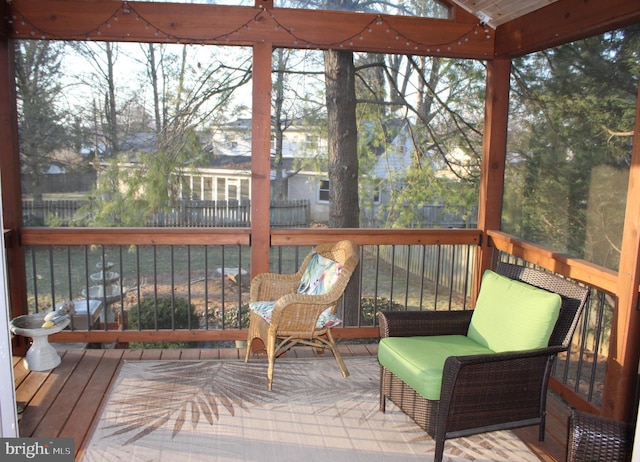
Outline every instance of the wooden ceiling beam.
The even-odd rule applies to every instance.
[[[483,59],[493,57],[494,30],[482,26],[476,18],[458,7],[454,7],[454,19],[438,19],[329,11],[271,8],[262,6],[246,7],[200,4],[133,2],[129,3],[109,0],[12,0],[8,36],[18,39],[48,39],[209,44],[249,46],[270,41],[275,47],[346,50]]]
[[[495,53],[497,57],[513,57],[520,56],[585,38],[630,25],[640,21],[640,2],[625,0],[559,0],[552,4],[504,24],[496,29]]]

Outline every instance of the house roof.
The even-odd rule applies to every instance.
[[[413,161],[413,157],[415,150],[411,137],[407,135],[405,130],[395,137],[391,145],[385,152],[378,156],[377,162],[371,172],[371,177],[393,181],[406,174]]]

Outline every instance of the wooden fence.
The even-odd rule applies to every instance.
[[[408,204],[404,206],[410,208],[413,213],[413,221],[406,227],[422,229],[447,228],[475,228],[477,225],[477,206],[473,206],[470,210],[463,207],[449,207],[439,204],[430,204],[418,206]],[[368,208],[361,208],[361,217],[362,227],[378,228],[385,227],[385,223],[394,222],[394,219],[389,216],[390,212],[381,212],[380,207]]]
[[[380,246],[380,256],[385,261],[407,271],[411,274],[436,282],[438,286],[446,288],[454,293],[470,296],[472,287],[471,283],[474,269],[473,263],[476,258],[476,253],[474,248],[462,246],[447,245],[424,246],[420,251],[414,246],[394,245],[396,246]]]
[[[148,227],[250,227],[250,201],[232,201],[182,201],[179,205],[168,210],[155,214],[147,224]],[[46,200],[38,202],[31,200],[23,200],[23,214],[25,226],[88,226],[91,216],[79,212],[81,207],[89,203],[84,200]],[[300,227],[310,227],[310,205],[308,200],[290,200],[288,201],[271,201],[271,226],[291,228]]]
[[[81,200],[45,200],[41,201],[27,200],[22,200],[24,226],[86,226],[86,217],[80,217],[79,212],[80,208],[88,202]]]
[[[52,194],[76,193],[80,191],[91,191],[96,187],[97,175],[94,170],[67,173],[51,174],[41,174],[35,175],[27,173],[23,173],[21,177],[22,190],[32,192],[38,190],[45,194]]]
[[[156,213],[146,224],[147,227],[249,227],[251,222],[251,205],[250,200],[211,201],[190,200],[181,202],[168,210]],[[25,226],[91,226],[91,212],[80,213],[80,208],[90,203],[86,200],[50,200],[36,201],[26,198],[23,202],[23,216]],[[273,228],[305,228],[310,226],[311,220],[310,204],[308,200],[272,200],[270,206],[270,223]],[[449,213],[443,205],[429,205],[416,209],[417,222],[414,224],[419,228],[467,228],[476,226],[475,209],[467,215],[473,217],[465,222],[461,217],[462,213]],[[384,224],[384,220],[373,219],[367,212],[363,213],[361,227],[378,228]],[[121,222],[115,218],[113,222]]]

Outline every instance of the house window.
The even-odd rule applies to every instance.
[[[204,177],[203,180],[203,199],[206,200],[212,200],[213,198],[213,179],[210,177]]]
[[[329,202],[330,197],[329,194],[329,180],[322,180],[319,182],[318,191],[318,201],[321,202]]]
[[[361,186],[359,193],[361,199],[362,198],[361,204],[380,204],[381,200],[382,193],[382,189],[381,185],[377,184],[365,184]]]
[[[225,144],[227,148],[233,149],[237,148],[238,144],[237,139],[235,134],[225,134]]]
[[[309,150],[317,150],[319,146],[319,137],[316,135],[307,134],[306,136],[305,134],[305,148]]]
[[[380,204],[381,190],[380,186],[377,186],[373,191],[372,197],[373,203]]]
[[[190,177],[180,177],[179,182],[180,180],[180,183],[181,199],[186,200],[190,200],[191,198]]]
[[[217,187],[216,196],[216,200],[221,201],[227,200],[226,199],[226,178],[222,177],[218,177],[216,181]]]
[[[236,182],[229,182],[228,185],[228,190],[227,192],[228,196],[228,200],[237,200],[238,198],[238,186]]]
[[[198,176],[192,176],[191,179],[192,183],[191,188],[191,198],[194,200],[201,200],[202,198],[202,193],[201,182],[202,178]]]
[[[249,200],[250,198],[250,190],[249,186],[250,184],[248,179],[244,179],[240,180],[240,199],[243,200]]]
[[[219,201],[238,200],[248,200],[250,197],[250,180],[243,178],[221,177],[216,177],[216,183],[215,200]]]

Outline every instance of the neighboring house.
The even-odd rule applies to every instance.
[[[407,171],[412,165],[415,154],[415,149],[413,141],[406,130],[402,130],[391,143],[388,149],[379,156],[375,165],[370,173],[370,177],[374,179],[379,191],[377,204],[381,203],[385,204],[390,201],[392,191],[403,186]]]
[[[211,200],[215,201],[250,200],[251,196],[251,119],[238,119],[234,121],[213,127],[210,134],[201,136],[208,154],[198,161],[198,168],[185,170],[181,175],[182,197],[191,200]],[[314,172],[304,166],[304,159],[309,159],[321,154],[326,157],[327,141],[300,124],[290,124],[283,136],[282,152],[283,156],[280,166],[280,175],[285,183],[287,200],[307,200],[310,205],[310,220],[316,223],[327,223],[329,214],[328,189],[327,174]],[[152,152],[156,144],[155,136],[148,133],[131,133],[121,144],[129,154],[130,163],[120,164],[123,169],[136,169],[137,154]],[[275,164],[275,139],[272,139],[272,153],[271,180],[276,181],[278,167]]]
[[[381,209],[391,203],[393,191],[400,190],[405,187],[405,179],[408,171],[416,161],[416,149],[409,131],[405,124],[398,133],[390,144],[388,149],[379,155],[375,164],[369,175],[367,199],[361,202],[361,215],[367,226],[376,227],[382,219],[383,214]],[[447,165],[435,154],[422,158],[422,162],[428,161],[436,177],[454,179],[468,175],[471,158],[462,150],[457,148],[446,156],[451,162]],[[417,216],[415,226],[432,226],[436,225],[453,226],[466,226],[465,221],[460,217],[445,212],[445,206],[439,203],[413,204]],[[455,174],[451,169],[455,169]]]
[[[326,156],[327,148],[327,140],[300,123],[292,122],[284,132],[282,142],[282,158],[280,174],[284,181],[288,200],[309,200],[311,221],[317,223],[327,223],[329,218],[328,182],[326,172],[315,172],[305,167],[305,159],[311,159],[319,155]],[[223,189],[226,185],[227,198],[231,198],[228,193],[236,193],[238,183],[243,187],[246,180],[246,198],[250,197],[251,119],[238,119],[232,122],[217,126],[212,129],[212,142],[211,149],[213,154],[211,168],[199,168],[198,174],[210,179],[218,184],[214,192],[216,200],[221,200]],[[277,167],[275,163],[276,139],[272,134],[271,157],[271,182],[277,180]],[[239,198],[245,198],[242,193]]]
[[[238,119],[234,121],[214,126],[211,133],[212,149],[214,154],[234,156],[251,154],[251,119]],[[318,133],[314,133],[314,130],[306,126],[301,122],[294,121],[286,123],[287,127],[283,132],[282,154],[283,158],[304,158],[313,157],[321,153],[326,154],[327,148],[327,140]],[[271,143],[271,154],[275,156],[276,144],[275,136],[272,132]]]
[[[209,136],[201,136],[209,154],[199,162],[198,167],[182,173],[182,198],[191,200],[236,201],[251,200],[251,119],[238,119],[231,122],[214,126]],[[318,156],[326,158],[328,140],[301,123],[290,123],[283,135],[281,164],[277,166],[275,160],[275,137],[272,141],[271,181],[275,182],[278,177],[282,179],[288,200],[307,200],[310,205],[310,218],[312,223],[327,223],[329,219],[329,191],[330,187],[327,171],[316,172],[312,159]],[[401,128],[387,150],[379,154],[374,166],[361,184],[361,216],[365,226],[373,226],[379,223],[381,208],[391,202],[392,192],[404,186],[405,177],[415,158],[415,148],[408,130]],[[155,145],[155,138],[146,134],[133,134],[123,142],[133,152],[149,152],[150,144]],[[438,176],[449,176],[449,169],[432,160],[431,166]],[[431,210],[425,213],[442,213],[443,206],[424,203],[424,207],[437,207],[438,211]],[[460,164],[464,164],[466,155],[460,150],[455,157]],[[135,159],[130,157],[132,161],[127,168],[135,168]]]

